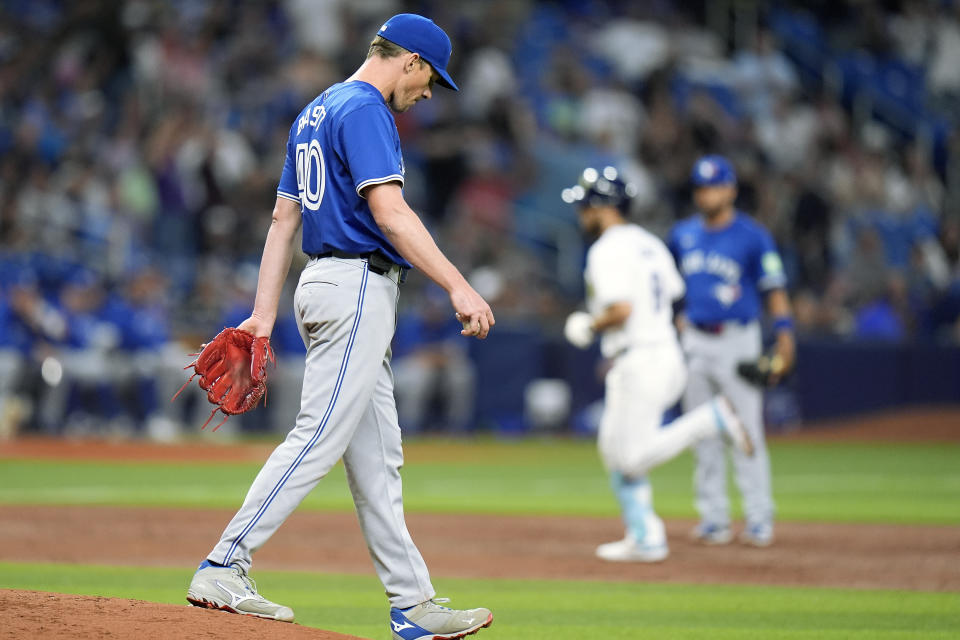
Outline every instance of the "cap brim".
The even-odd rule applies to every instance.
[[[447,71],[439,69],[435,66],[431,65],[440,77],[439,84],[455,91],[459,91],[459,89],[452,79]]]

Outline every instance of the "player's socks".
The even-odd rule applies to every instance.
[[[645,476],[629,477],[614,471],[609,479],[620,504],[626,528],[626,536],[621,540],[600,545],[596,550],[596,555],[603,560],[621,562],[658,562],[666,558],[669,554],[662,520],[653,512],[651,487]]]
[[[221,568],[225,568],[230,565],[226,565],[215,562],[208,559],[206,559],[199,565],[198,570],[200,570],[209,567]]]
[[[611,475],[611,482],[620,504],[625,524],[629,534],[639,545],[665,546],[665,534],[663,522],[653,511],[652,500],[652,489],[646,476],[629,477],[614,471]]]

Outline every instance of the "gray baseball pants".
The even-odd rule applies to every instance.
[[[243,504],[207,558],[219,564],[235,564],[249,571],[252,554],[261,547],[336,463],[343,460],[359,521],[377,572],[393,607],[404,608],[424,602],[435,595],[424,560],[410,537],[404,520],[400,474],[403,458],[390,363],[390,344],[395,327],[399,268],[381,276],[368,270],[364,260],[331,258],[312,259],[302,272],[294,299],[296,315],[307,350],[301,408],[294,427],[268,459],[251,486]]]
[[[697,407],[719,392],[726,395],[744,423],[755,445],[754,457],[748,457],[737,449],[731,450],[737,484],[743,499],[744,516],[749,524],[771,524],[774,513],[769,456],[764,435],[762,408],[762,391],[741,378],[736,371],[737,362],[759,358],[762,349],[761,330],[758,322],[748,324],[726,323],[722,332],[716,335],[700,331],[689,325],[684,331],[682,343],[688,359],[688,383],[684,396],[684,407]],[[696,467],[694,479],[697,509],[703,522],[719,525],[730,525],[730,508],[726,482],[726,444],[720,436],[711,436],[699,442],[695,447]]]

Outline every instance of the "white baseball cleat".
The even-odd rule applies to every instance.
[[[718,395],[712,400],[719,428],[726,438],[739,450],[748,456],[752,456],[754,452],[754,446],[750,436],[730,401],[724,395]]]
[[[288,607],[277,604],[265,599],[257,592],[255,584],[238,566],[225,567],[212,564],[206,559],[194,575],[190,585],[186,599],[195,606],[287,622],[294,621],[294,612]]]
[[[637,543],[632,537],[627,537],[621,540],[600,545],[596,549],[595,553],[598,558],[612,562],[638,562],[653,563],[665,560],[669,554],[669,550],[667,544],[657,545],[644,545]]]

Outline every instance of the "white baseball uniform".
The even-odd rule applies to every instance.
[[[628,302],[631,306],[630,316],[622,326],[604,331],[601,340],[602,354],[614,362],[606,377],[605,406],[599,432],[599,450],[623,510],[628,536],[647,547],[665,546],[663,521],[652,510],[652,495],[645,475],[652,468],[669,460],[698,441],[716,434],[722,427],[711,403],[703,404],[667,425],[660,426],[663,414],[680,399],[686,384],[687,372],[674,327],[672,302],[684,295],[685,285],[666,246],[654,235],[634,224],[620,224],[607,229],[588,251],[585,273],[588,312],[595,317],[616,302]]]

